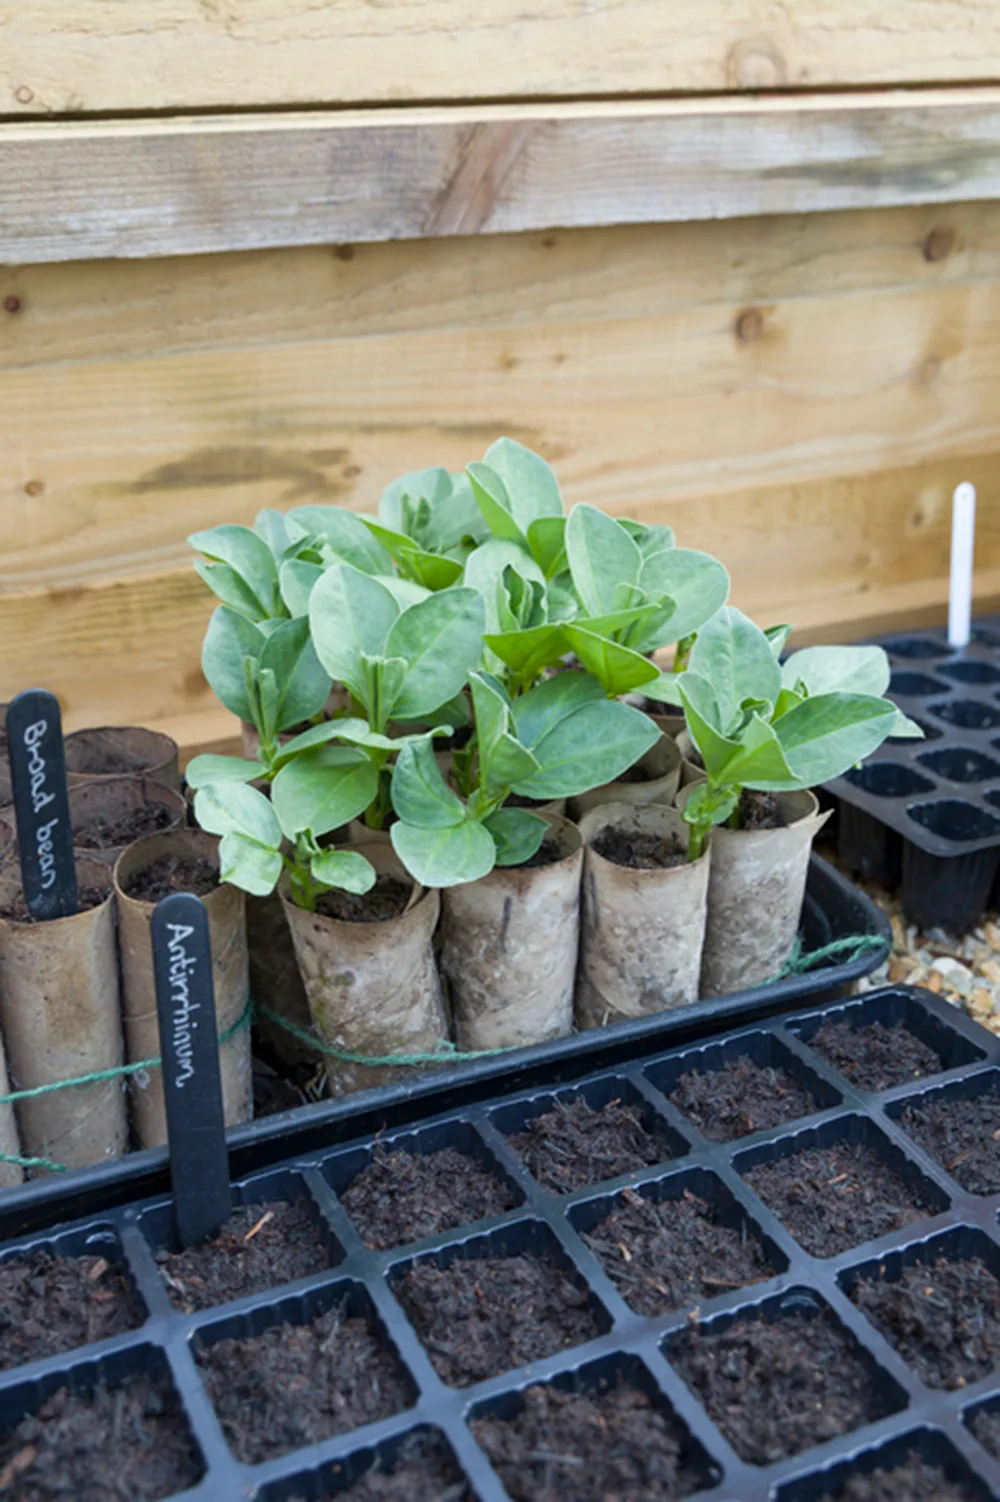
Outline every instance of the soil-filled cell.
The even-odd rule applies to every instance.
[[[620,1096],[598,1105],[581,1096],[574,1098],[553,1097],[549,1108],[533,1116],[520,1131],[514,1130],[507,1140],[513,1150],[544,1189],[562,1195],[670,1160],[687,1149],[637,1101],[627,1099],[623,1091]],[[505,1113],[497,1112],[495,1118],[499,1126]]]
[[[196,1342],[196,1360],[228,1443],[236,1458],[249,1465],[259,1463],[400,1412],[412,1404],[414,1393],[411,1379],[377,1333],[366,1300],[358,1295],[322,1300],[327,1306],[305,1323],[275,1322],[254,1333]]]
[[[835,1464],[820,1475],[813,1475],[778,1489],[777,1502],[986,1502],[991,1493],[973,1474],[965,1461],[939,1431],[923,1430],[894,1439],[876,1451],[864,1453],[860,1459]]]
[[[966,659],[940,665],[936,670],[949,679],[962,684],[987,685],[1000,683],[1000,671],[990,664],[978,659]]]
[[[742,1459],[754,1465],[766,1465],[848,1433],[902,1406],[902,1394],[874,1369],[830,1312],[804,1290],[797,1299],[786,1296],[783,1308],[772,1304],[773,1319],[746,1315],[688,1328],[668,1343],[665,1353]]]
[[[863,1275],[853,1282],[849,1296],[928,1387],[949,1390],[961,1389],[988,1375],[1000,1361],[1000,1282],[979,1257],[953,1258],[942,1256],[898,1267]]]
[[[890,1113],[898,1117],[899,1125],[968,1192],[979,1195],[1000,1193],[1000,1076],[991,1075],[986,1078],[987,1089],[978,1089],[972,1084],[930,1093],[895,1106]]]
[[[868,1092],[879,1092],[938,1073],[944,1066],[937,1052],[898,1021],[888,1026],[878,1022],[855,1027],[848,1021],[829,1020],[808,1038],[809,1047],[836,1069],[857,1089]]]
[[[677,1502],[711,1483],[713,1476],[674,1415],[646,1391],[625,1379],[575,1391],[552,1384],[538,1385],[525,1389],[513,1414],[480,1416],[472,1420],[472,1433],[489,1458],[513,1502],[657,1502]]]
[[[898,1230],[945,1207],[947,1202],[929,1183],[923,1185],[918,1176],[905,1177],[895,1164],[876,1150],[874,1136],[853,1141],[842,1134],[839,1140],[805,1140],[799,1151],[790,1150],[749,1167],[737,1165],[751,1188],[806,1250],[816,1257],[827,1257]]]
[[[926,697],[942,691],[946,686],[939,680],[927,674],[911,670],[899,670],[892,673],[888,692],[894,697]]]
[[[957,783],[969,783],[985,781],[1000,777],[1000,762],[972,748],[959,746],[939,748],[918,755],[917,759],[921,765],[936,775]],[[927,790],[916,787],[915,792]]]
[[[916,660],[946,656],[948,649],[945,643],[922,637],[903,637],[884,641],[884,650],[892,656],[908,660]]]
[[[263,1489],[260,1502],[313,1502],[319,1497],[344,1502],[476,1502],[449,1448],[438,1433],[424,1429],[409,1431],[401,1439],[385,1442],[376,1449],[353,1453],[344,1461],[329,1462],[318,1476],[309,1477],[308,1490],[302,1478],[294,1478]]]
[[[77,1392],[65,1385],[50,1393],[0,1438],[0,1492],[5,1502],[95,1502],[127,1498],[131,1502],[156,1502],[194,1486],[205,1470],[176,1393],[168,1381],[136,1371],[126,1381],[109,1386],[99,1382],[92,1390]]]
[[[477,1159],[448,1145],[432,1152],[414,1151],[379,1144],[367,1165],[340,1194],[340,1201],[368,1246],[377,1249],[395,1248],[500,1215],[518,1204],[520,1197],[511,1184],[501,1180]]]
[[[607,1320],[599,1318],[592,1294],[561,1258],[532,1250],[508,1255],[490,1255],[488,1237],[473,1245],[485,1255],[456,1256],[453,1260],[421,1259],[409,1265],[394,1278],[393,1289],[443,1381],[463,1387],[593,1340],[607,1328]]]
[[[624,1299],[637,1313],[653,1317],[690,1305],[699,1304],[770,1277],[785,1267],[784,1258],[776,1268],[755,1229],[729,1200],[727,1217],[720,1214],[719,1205],[690,1187],[678,1185],[672,1192],[669,1185],[651,1186],[643,1194],[627,1187],[608,1204],[608,1213],[585,1229],[581,1219],[592,1206],[580,1206],[578,1229]],[[717,1179],[713,1199],[726,1203],[728,1193]],[[669,1198],[653,1197],[665,1189]]]
[[[330,1234],[321,1227],[313,1201],[304,1197],[291,1200],[268,1200],[240,1206],[226,1219],[217,1236],[207,1244],[175,1253],[163,1249],[155,1255],[172,1304],[188,1314],[320,1273],[337,1260]]]
[[[749,1037],[742,1048],[739,1042],[705,1049],[691,1056],[650,1069],[649,1077],[706,1138],[714,1142],[727,1142],[800,1119],[839,1101],[837,1094],[814,1077],[768,1034]]]
[[[121,1334],[140,1325],[146,1316],[131,1286],[118,1243],[109,1238],[104,1248],[84,1255],[58,1255],[44,1248],[30,1251],[0,1261],[0,1371]]]

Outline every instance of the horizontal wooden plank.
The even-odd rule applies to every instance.
[[[761,0],[641,0],[599,5],[573,0],[409,0],[375,4],[352,0],[127,0],[1,0],[0,25],[4,40],[0,79],[0,111],[24,115],[301,105],[639,93],[973,81],[995,72],[1000,43],[1000,17],[990,0],[837,0],[795,0],[794,6]]]
[[[941,614],[946,598],[951,489],[957,477],[970,478],[987,498],[1000,461],[1000,447],[987,455],[958,455],[951,461],[788,485],[772,484],[703,496],[693,503],[683,498],[630,503],[632,514],[674,525],[685,544],[710,548],[725,561],[733,576],[734,600],[765,624],[787,619],[798,625],[800,641],[845,639]],[[0,595],[0,640],[30,644],[29,650],[5,654],[0,669],[0,700],[31,681],[46,684],[59,695],[68,725],[131,722],[174,725],[188,748],[225,738],[228,726],[200,672],[200,645],[213,601],[192,570],[188,568],[107,583]],[[984,504],[977,539],[976,597],[982,609],[1000,601],[1000,512]],[[620,474],[606,476],[606,497],[618,496],[636,477]]]
[[[1000,446],[1000,281],[687,308],[651,315],[607,316],[479,328],[471,304],[463,327],[116,360],[60,363],[0,371],[0,478],[6,543],[0,563],[0,590],[61,587],[161,571],[186,562],[185,535],[209,521],[250,520],[259,507],[321,501],[372,510],[384,485],[398,474],[432,462],[462,468],[504,431],[545,453],[556,464],[568,498],[624,510],[679,507],[700,518],[700,498],[799,484],[996,452]]]
[[[737,226],[721,221],[365,244],[142,260],[57,263],[0,269],[0,369],[69,361],[85,361],[451,329],[638,319],[696,306],[728,307],[733,317],[752,304],[1000,280],[1000,201],[742,220]]]
[[[0,126],[0,260],[14,263],[179,254],[293,245],[400,239],[626,223],[666,222],[982,199],[1000,196],[1000,89],[986,88],[918,93],[614,103],[460,107],[64,124],[48,123]]]

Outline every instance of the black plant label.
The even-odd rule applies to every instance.
[[[225,1132],[208,916],[202,899],[187,893],[176,893],[158,902],[151,922],[157,1005],[176,1230],[181,1247],[197,1244],[214,1235],[231,1210],[231,1193]]]
[[[79,910],[60,711],[56,697],[46,690],[36,689],[19,693],[8,705],[6,724],[19,853],[25,898],[30,915],[40,921],[73,915]]]

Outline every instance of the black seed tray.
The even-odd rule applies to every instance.
[[[848,1001],[816,1006],[688,1045],[595,1067],[571,1085],[536,1079],[528,1089],[496,1096],[485,1081],[479,1099],[381,1136],[381,1145],[426,1154],[451,1146],[506,1186],[509,1210],[388,1251],[370,1251],[344,1205],[344,1194],[377,1149],[371,1132],[250,1175],[234,1185],[237,1203],[305,1197],[321,1238],[326,1263],[307,1278],[189,1315],[173,1309],[154,1254],[172,1246],[169,1201],[161,1196],[116,1206],[95,1194],[85,1216],[70,1223],[58,1198],[49,1202],[47,1222],[16,1239],[17,1219],[0,1200],[0,1262],[30,1249],[123,1258],[146,1320],[129,1333],[0,1374],[0,1457],[11,1429],[63,1385],[85,1394],[98,1382],[127,1387],[140,1372],[167,1379],[186,1418],[201,1480],[182,1496],[214,1502],[284,1502],[343,1496],[377,1459],[389,1467],[414,1431],[437,1436],[453,1469],[440,1497],[498,1502],[509,1495],[474,1435],[476,1420],[514,1421],[523,1410],[525,1390],[537,1384],[601,1397],[619,1380],[640,1389],[674,1428],[688,1489],[676,1493],[733,1502],[820,1502],[858,1472],[895,1467],[914,1451],[972,1498],[1000,1498],[1000,1461],[980,1446],[969,1424],[981,1413],[1000,1412],[1000,1363],[951,1391],[929,1385],[850,1299],[860,1276],[892,1282],[913,1264],[975,1256],[1000,1279],[1000,1147],[987,1150],[988,1193],[974,1193],[923,1148],[905,1129],[911,1107],[924,1112],[942,1099],[978,1100],[995,1089],[1000,1120],[1000,1040],[927,991],[888,987]],[[335,1308],[363,1320],[398,1366],[397,1413],[251,1466],[234,1458],[199,1373],[198,1356],[226,1338],[259,1335],[282,1321],[301,1326]],[[770,1463],[745,1459],[746,1439],[725,1436],[677,1370],[678,1341],[801,1316],[830,1322],[846,1364],[857,1363],[867,1385],[867,1406],[860,1426]],[[463,1387],[446,1384],[403,1308],[403,1281],[409,1268],[427,1262],[446,1271],[466,1257],[540,1256],[561,1270],[571,1303],[591,1318],[586,1342]],[[749,1188],[748,1173],[799,1151],[844,1142],[863,1145],[919,1199],[923,1217],[872,1241],[813,1256]],[[588,1243],[614,1206],[678,1201],[688,1194],[713,1207],[718,1225],[735,1229],[767,1259],[759,1281],[739,1288],[704,1281],[697,1299],[651,1317],[635,1311],[628,1268],[608,1242],[592,1250]],[[567,1194],[550,1193],[528,1170],[511,1140],[545,1111],[581,1098],[597,1110],[614,1101],[633,1108],[655,1146],[640,1169],[602,1181],[600,1160],[591,1161],[586,1183]],[[746,1055],[763,1068],[778,1069],[768,1100],[796,1086],[801,1116],[723,1143],[708,1139],[670,1097],[688,1071],[713,1072]],[[898,1025],[926,1050],[903,1081],[873,1092],[856,1088],[816,1050],[825,1023]],[[548,1460],[550,1491],[539,1480],[532,1497],[578,1497],[572,1455]],[[825,1371],[816,1408],[837,1371]],[[620,1495],[653,1496],[641,1485]]]
[[[965,927],[976,922],[995,894],[1000,862],[1000,617],[985,617],[977,621],[969,647],[956,652],[950,648],[943,628],[875,638],[889,654],[892,670],[889,695],[924,730],[925,740],[890,739],[867,761],[826,786],[838,800],[838,847],[855,871],[901,888],[907,916],[922,926]]]

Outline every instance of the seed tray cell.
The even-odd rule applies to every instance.
[[[968,648],[953,652],[939,630],[876,639],[889,655],[892,670],[889,694],[925,732],[924,741],[893,737],[863,765],[826,785],[837,800],[839,850],[855,871],[900,888],[908,918],[923,926],[965,927],[975,922],[989,903],[1000,868],[1000,736],[1000,631],[979,621]]]
[[[366,1497],[365,1477],[375,1464],[421,1502],[420,1463],[433,1468],[429,1494],[457,1502],[492,1502],[541,1492],[534,1437],[545,1424],[571,1446],[545,1483],[586,1499],[601,1480],[593,1456],[574,1469],[572,1446],[605,1420],[623,1468],[614,1483],[621,1495],[710,1498],[716,1502],[815,1502],[876,1465],[896,1466],[914,1451],[977,1498],[1000,1497],[1000,1463],[969,1427],[976,1412],[1000,1410],[1000,1366],[955,1391],[931,1386],[850,1296],[861,1275],[891,1279],[939,1250],[948,1259],[977,1255],[992,1275],[1000,1271],[1000,1194],[972,1194],[905,1130],[905,1103],[936,1092],[983,1093],[1000,1074],[1000,1041],[929,992],[889,987],[845,1003],[828,1003],[672,1049],[591,1056],[592,1071],[567,1085],[554,1064],[548,1081],[535,1069],[498,1099],[484,1080],[479,1094],[416,1122],[365,1125],[281,1162],[263,1160],[233,1185],[235,1202],[252,1206],[306,1195],[329,1252],[327,1264],[304,1277],[189,1313],[172,1306],[156,1255],[173,1247],[169,1200],[162,1195],[116,1204],[114,1184],[91,1196],[87,1218],[72,1220],[54,1192],[26,1233],[19,1210],[0,1198],[0,1257],[44,1246],[78,1255],[92,1247],[119,1248],[147,1318],[140,1328],[0,1374],[0,1444],[62,1386],[81,1393],[148,1374],[176,1393],[196,1470],[185,1498],[205,1502],[317,1502],[320,1497]],[[681,1372],[677,1355],[687,1331],[704,1338],[774,1322],[790,1331],[813,1319],[829,1320],[836,1349],[853,1353],[865,1374],[866,1404],[832,1433],[797,1430],[780,1460],[748,1459],[721,1417],[717,1425]],[[206,1385],[206,1363],[230,1341],[269,1339],[286,1324],[299,1331],[321,1320],[334,1363],[339,1319],[360,1321],[396,1375],[386,1409],[355,1411],[354,1424],[284,1433],[240,1461]],[[460,1386],[435,1369],[435,1352],[408,1315],[407,1275],[413,1267],[462,1272],[471,1261],[533,1257],[558,1272],[546,1295],[587,1320],[525,1366],[494,1369]],[[748,1168],[823,1142],[863,1141],[925,1201],[917,1219],[828,1256],[809,1254],[745,1181]],[[449,1146],[512,1190],[504,1212],[379,1251],[366,1246],[342,1199],[376,1150],[432,1153]],[[684,1282],[660,1301],[638,1298],[601,1232],[610,1215],[679,1204],[760,1252],[748,1275]],[[557,1105],[583,1100],[596,1112],[617,1101],[632,1109],[656,1148],[633,1168],[604,1178],[597,1166],[565,1193],[541,1185],[511,1144],[519,1132]],[[812,1114],[724,1142],[712,1141],[667,1098],[678,1078],[748,1055],[764,1067],[780,1067],[809,1091]],[[941,1071],[882,1090],[861,1090],[809,1045],[825,1022],[904,1027],[934,1050]],[[655,1477],[629,1436],[656,1428]],[[645,1238],[635,1273],[656,1278],[655,1239]],[[762,1382],[776,1378],[773,1350],[767,1346]],[[80,1203],[68,1186],[65,1205]]]

